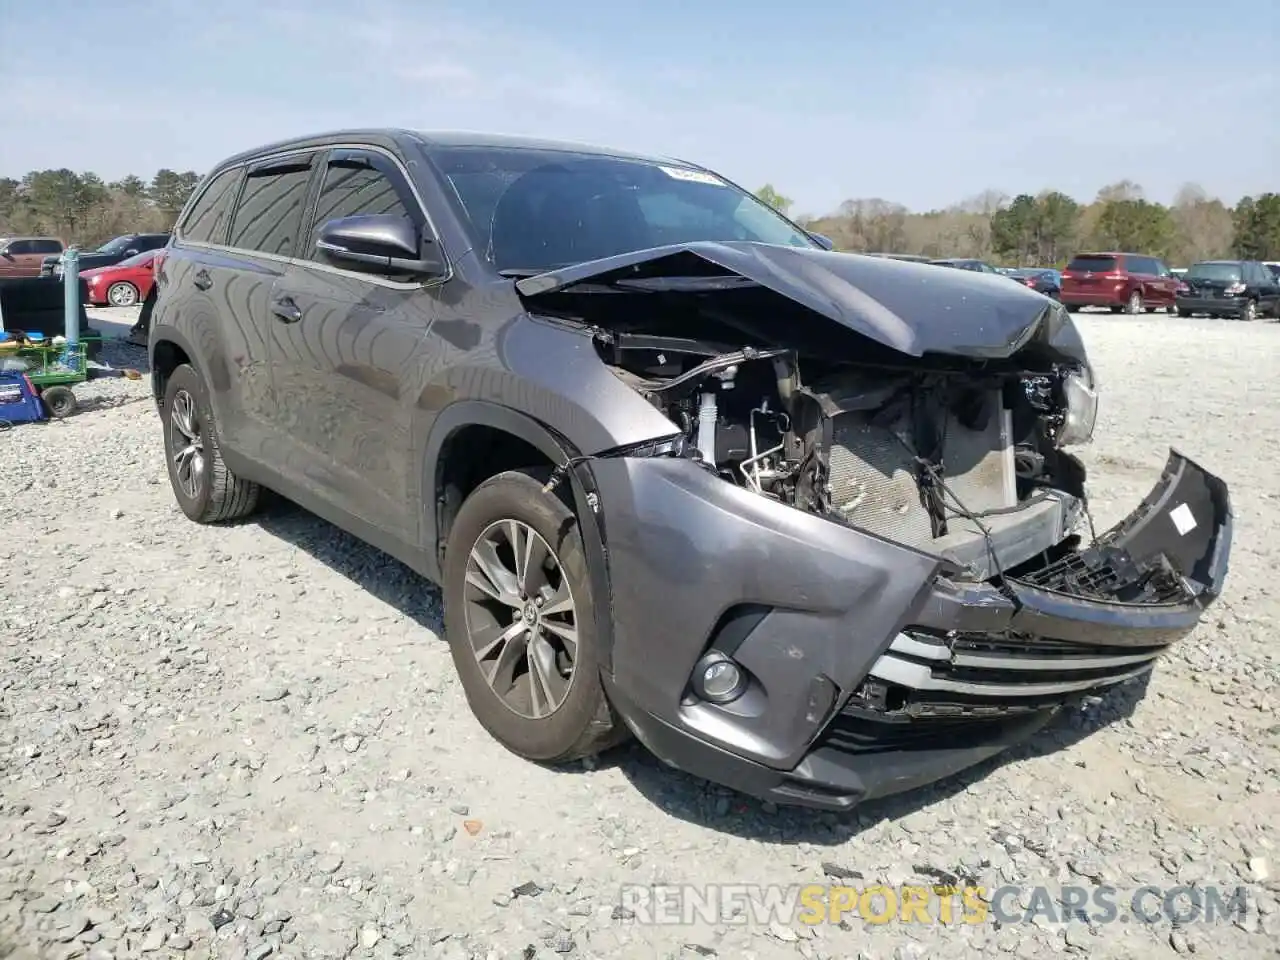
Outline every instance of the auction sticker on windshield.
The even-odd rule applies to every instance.
[[[675,179],[690,182],[719,186],[725,185],[721,179],[712,174],[703,171],[685,168],[666,166],[659,167],[669,176]]]

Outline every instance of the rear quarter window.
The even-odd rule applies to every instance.
[[[179,231],[182,238],[193,242],[216,243],[224,242],[230,214],[241,172],[239,167],[219,173],[201,193],[182,223]]]
[[[1068,270],[1079,272],[1110,272],[1116,268],[1116,257],[1104,256],[1083,255],[1073,258],[1067,266]]]

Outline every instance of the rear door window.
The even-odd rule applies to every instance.
[[[32,241],[34,253],[47,254],[57,254],[62,252],[62,246],[60,242],[56,240],[37,240]]]
[[[1116,268],[1116,258],[1112,256],[1082,255],[1072,259],[1066,268],[1074,272],[1090,272],[1095,273],[1110,272]]]
[[[229,242],[232,247],[286,257],[291,256],[301,224],[311,173],[311,157],[294,157],[249,169],[232,223]]]
[[[242,172],[238,167],[218,174],[201,194],[180,227],[180,236],[186,240],[205,243],[224,243],[231,207]]]

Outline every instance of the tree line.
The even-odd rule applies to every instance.
[[[1185,265],[1197,260],[1233,256],[1280,261],[1280,192],[1244,197],[1231,208],[1192,183],[1184,186],[1170,206],[1147,200],[1138,184],[1125,180],[1103,188],[1091,203],[1081,203],[1057,190],[1012,196],[991,190],[942,210],[914,212],[901,204],[877,198],[849,199],[830,215],[799,217],[802,226],[830,237],[838,249],[853,252],[897,252],[937,257],[958,256],[989,259],[1013,266],[1062,266],[1073,253],[1084,248],[1129,250],[1162,257],[1173,264]],[[65,169],[32,171],[20,179],[0,177],[0,236],[25,235],[56,236],[87,249],[123,233],[168,231],[201,177],[196,172],[160,169],[147,181],[134,174],[110,183],[91,172],[79,173]],[[756,192],[761,199],[788,215],[794,203],[768,184]]]
[[[165,232],[171,229],[179,213],[200,180],[200,175],[192,171],[178,172],[166,168],[158,171],[148,181],[132,174],[109,184],[92,172],[80,173],[65,169],[30,171],[20,179],[0,177],[0,236],[54,236],[85,249],[95,247],[117,235],[139,232]]]
[[[1280,261],[1280,192],[1244,197],[1232,208],[1194,184],[1183,186],[1170,206],[1145,199],[1142,188],[1130,180],[1103,187],[1091,203],[1081,203],[1057,190],[1010,196],[992,190],[942,210],[915,213],[900,204],[876,198],[848,200],[829,215],[798,217],[802,226],[831,238],[837,249],[845,251],[906,253],[935,257],[976,257],[1011,266],[1063,266],[1075,252],[1087,249],[1132,251],[1161,257],[1172,265],[1187,265],[1198,260],[1234,257]],[[793,202],[768,184],[755,193],[757,197],[789,216]]]

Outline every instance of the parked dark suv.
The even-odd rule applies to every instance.
[[[931,781],[972,764],[1031,734],[1068,703],[1148,672],[1169,644],[1191,632],[1224,583],[1233,524],[1225,484],[1175,451],[1153,492],[1124,523],[1088,544],[1083,465],[1070,451],[1093,434],[1095,384],[1077,328],[1059,304],[1005,278],[834,251],[735,185],[694,164],[513,138],[386,131],[322,135],[249,151],[217,165],[187,205],[162,264],[148,344],[170,478],[180,508],[197,523],[249,516],[266,486],[443,584],[446,634],[471,709],[494,738],[522,757],[555,762],[596,752],[631,732],[664,761],[764,798],[834,809]]]
[[[1163,308],[1170,313],[1174,312],[1179,279],[1160,259],[1131,252],[1079,253],[1068,264],[1061,276],[1060,301],[1071,308],[1090,306],[1108,307],[1112,313],[1137,314]]]
[[[1252,322],[1261,316],[1280,317],[1280,277],[1263,262],[1243,260],[1198,261],[1189,268],[1183,278],[1184,289],[1177,297],[1177,309],[1180,317],[1200,313],[1215,317],[1233,317]]]

